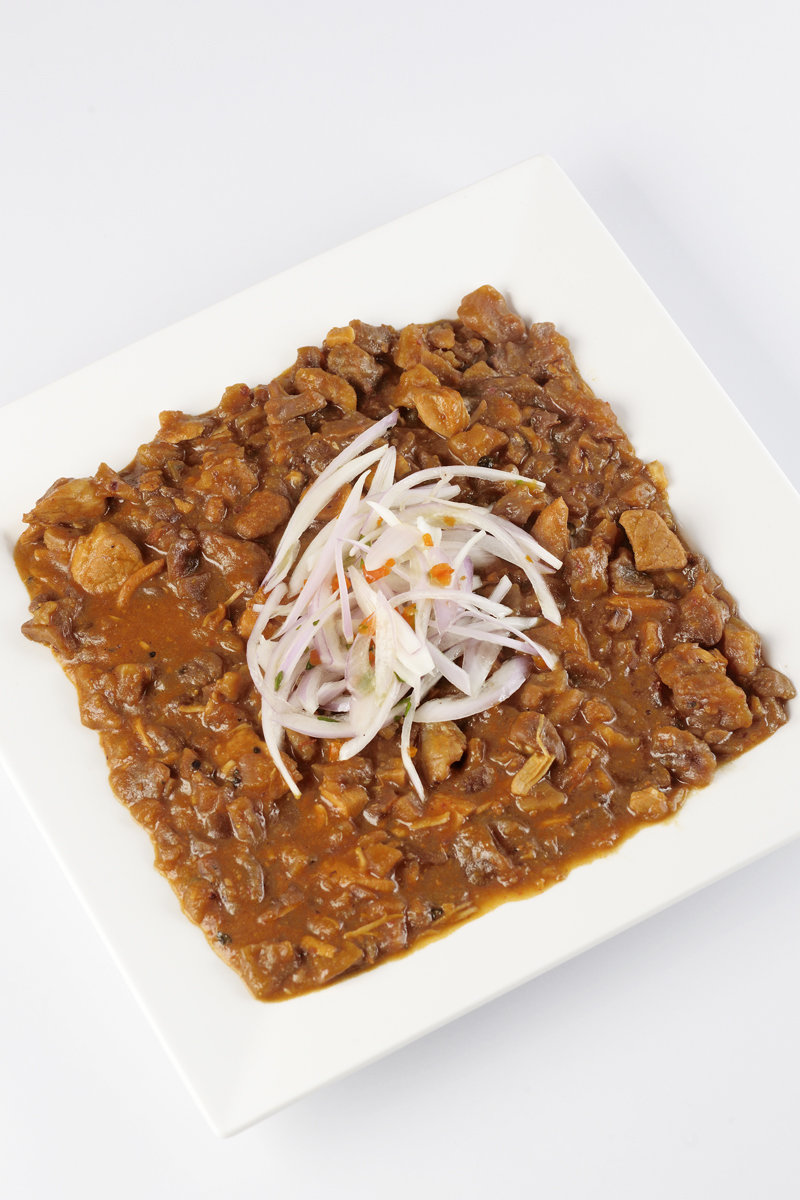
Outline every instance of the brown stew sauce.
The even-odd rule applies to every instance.
[[[684,543],[669,508],[663,467],[640,462],[611,410],[580,378],[565,339],[550,324],[525,325],[493,288],[483,286],[463,300],[456,319],[395,329],[356,322],[330,331],[321,348],[301,348],[294,366],[265,387],[230,386],[216,409],[200,416],[162,412],[160,431],[120,473],[103,464],[91,479],[58,480],[28,515],[15,558],[32,600],[24,634],[51,647],[77,689],[82,722],[99,731],[114,791],[152,838],[157,869],[170,881],[186,913],[260,1000],[279,999],[308,991],[418,945],[504,900],[538,892],[642,826],[675,813],[690,789],[708,784],[718,765],[752,747],[784,723],[793,684],[764,661],[760,642],[705,559]],[[286,749],[303,794],[292,798],[261,741],[259,703],[243,658],[259,588],[288,517],[304,489],[352,438],[395,407],[401,418],[391,434],[401,474],[452,462],[487,465],[539,479],[546,490],[464,481],[461,495],[528,529],[565,563],[551,584],[563,617],[562,626],[543,625],[535,635],[559,656],[553,671],[539,662],[512,700],[467,720],[414,727],[415,760],[428,787],[421,802],[403,773],[396,726],[388,726],[358,758],[337,762],[337,744],[290,733]],[[522,614],[539,613],[524,576],[506,566],[485,576],[486,590],[505,572],[515,581],[508,601]],[[321,516],[333,519],[345,497],[338,496]]]

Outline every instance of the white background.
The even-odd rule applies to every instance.
[[[786,2],[613,3],[299,4],[176,2],[44,4],[6,4],[0,23],[0,263],[0,401],[10,400],[285,267],[534,153],[549,152],[566,169],[795,483],[800,484],[797,347],[800,200],[796,5]],[[791,846],[493,1004],[224,1143],[207,1130],[10,785],[2,779],[0,852],[0,1195],[9,1200],[92,1198],[363,1197],[528,1195],[619,1198],[796,1196],[797,1115],[800,1104],[800,845]]]

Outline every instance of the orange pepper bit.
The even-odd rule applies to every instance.
[[[376,631],[376,618],[374,613],[362,621],[358,628],[358,632],[367,636],[374,636]]]
[[[452,567],[446,563],[439,563],[430,569],[429,574],[431,581],[442,586],[447,586],[451,581],[454,572]]]
[[[320,665],[321,660],[319,652],[317,649],[311,649],[309,656],[309,662],[312,666],[316,666]]]
[[[388,558],[382,567],[378,568],[373,571],[364,570],[364,574],[367,581],[370,584],[389,575],[395,563],[394,558]]]
[[[443,523],[449,527],[455,526],[456,522],[455,518],[451,516],[444,516]]]
[[[423,544],[427,547],[433,547],[434,541],[432,535],[428,533],[424,533],[422,539]]]

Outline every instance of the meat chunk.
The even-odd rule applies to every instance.
[[[401,332],[393,352],[393,359],[398,366],[405,370],[421,365],[428,369],[440,383],[452,386],[459,385],[461,377],[455,366],[437,350],[431,348],[427,339],[428,330],[424,326],[412,324],[405,327]]]
[[[730,611],[727,605],[709,592],[698,582],[679,603],[680,631],[684,636],[705,646],[714,646],[720,641]]]
[[[239,536],[246,539],[252,539],[262,537],[272,532],[287,520],[290,512],[290,504],[282,494],[266,489],[252,496],[235,519],[234,528]]]
[[[114,683],[114,694],[118,703],[128,706],[133,707],[139,704],[147,687],[153,678],[153,669],[149,664],[137,663],[117,664],[113,671]]]
[[[510,882],[513,877],[513,869],[509,860],[498,845],[487,828],[481,825],[473,824],[461,830],[454,842],[455,855],[470,883],[475,884],[483,884],[493,879],[502,884]]]
[[[202,419],[188,415],[180,411],[169,410],[159,413],[160,427],[158,440],[174,444],[198,438],[204,433],[207,422]]]
[[[586,546],[569,551],[564,558],[564,571],[566,580],[575,599],[592,599],[608,591],[608,548],[603,542],[595,541]]]
[[[452,765],[462,757],[466,748],[467,740],[465,735],[453,721],[422,724],[419,746],[419,759],[423,776],[430,785],[444,781],[449,776]]]
[[[458,434],[450,439],[450,449],[464,464],[475,465],[482,459],[489,457],[495,452],[507,445],[509,440],[506,434],[499,430],[477,423],[464,432]]]
[[[393,328],[387,325],[374,326],[359,320],[354,320],[349,324],[353,331],[355,343],[372,356],[388,353],[395,335]]]
[[[343,378],[366,395],[372,394],[385,370],[372,356],[355,344],[344,345],[340,344],[332,347],[327,353],[327,366],[329,371]]]
[[[715,756],[707,744],[686,730],[670,726],[666,726],[656,730],[650,735],[649,744],[652,757],[670,771],[678,783],[699,787],[707,785],[713,776],[716,766]]]
[[[90,533],[77,541],[73,554],[70,567],[72,576],[76,583],[86,591],[93,594],[103,594],[116,591],[134,571],[141,567],[143,561],[141,553],[133,541],[119,531],[114,525],[100,521]]]
[[[566,750],[560,735],[551,721],[540,713],[532,711],[523,711],[513,720],[507,739],[515,746],[527,754],[541,753],[563,764],[566,760]]]
[[[654,786],[649,786],[645,788],[636,790],[631,793],[628,803],[629,810],[635,815],[654,820],[665,816],[669,811],[668,797],[660,790]]]
[[[215,748],[215,761],[222,778],[238,787],[257,792],[261,799],[269,801],[278,799],[288,791],[288,786],[272,759],[264,743],[252,727],[243,723],[238,726],[235,731]]]
[[[107,502],[105,493],[94,479],[70,479],[57,481],[38,502],[33,511],[25,516],[26,521],[34,520],[47,524],[63,524],[75,526],[83,526],[102,517],[106,510]]]
[[[207,456],[210,461],[204,463],[204,467],[195,484],[197,491],[212,497],[220,497],[228,504],[232,504],[243,496],[249,495],[258,485],[258,477],[254,470],[236,453],[218,458]]]
[[[568,507],[562,496],[553,501],[539,514],[534,523],[532,531],[534,538],[547,550],[563,561],[569,549],[570,541],[568,524],[569,514]]]
[[[218,567],[228,580],[232,588],[255,589],[267,573],[270,563],[267,553],[255,543],[240,540],[222,534],[206,533],[202,535],[203,552],[208,559]]]
[[[167,573],[170,581],[175,582],[195,573],[199,564],[201,554],[199,541],[193,531],[187,528],[179,530],[172,539],[166,553]]]
[[[657,660],[655,666],[660,679],[671,689],[674,704],[691,729],[701,732],[719,727],[730,731],[751,726],[753,717],[748,707],[746,694],[725,673],[725,660],[717,653],[708,651],[693,643],[685,643],[668,651]]]
[[[352,385],[340,373],[334,374],[320,368],[302,367],[295,374],[295,385],[322,403],[330,403],[346,414],[355,413],[357,405],[357,395]]]
[[[469,423],[469,414],[462,396],[458,391],[440,384],[436,376],[424,366],[418,365],[403,372],[395,396],[396,404],[407,407],[415,407],[421,420],[428,428],[444,437],[450,438],[466,429]]]
[[[722,650],[727,660],[730,673],[739,679],[747,679],[757,671],[761,663],[761,645],[759,635],[738,617],[733,617],[728,622],[722,635]]]
[[[630,551],[626,548],[622,548],[610,564],[609,574],[612,590],[619,595],[641,595],[648,596],[652,595],[655,589],[652,579],[647,575],[636,570]]]
[[[687,556],[684,548],[676,535],[670,530],[661,516],[650,509],[630,509],[620,516],[619,521],[626,533],[633,549],[636,568],[640,571],[649,571],[684,567],[687,562]]]
[[[473,330],[485,340],[492,343],[515,342],[524,341],[526,334],[526,328],[521,318],[510,310],[502,294],[490,285],[484,285],[464,297],[458,309],[458,317],[469,329]]]
[[[268,425],[276,426],[320,410],[325,407],[326,400],[319,392],[303,391],[294,395],[286,393],[282,392],[273,396],[265,403],[264,410]]]
[[[773,668],[765,666],[758,670],[752,680],[752,689],[757,696],[764,698],[787,700],[792,699],[796,696],[796,688],[787,676]]]
[[[495,514],[519,526],[525,526],[540,502],[538,493],[524,485],[520,484],[509,488],[505,495],[496,501],[492,510]]]

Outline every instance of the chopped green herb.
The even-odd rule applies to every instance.
[[[283,671],[279,671],[276,676],[274,686],[276,691],[278,691],[280,687],[283,680],[284,675]]]
[[[321,715],[317,718],[321,721],[332,723],[337,723],[337,719],[333,717],[325,716]]]

